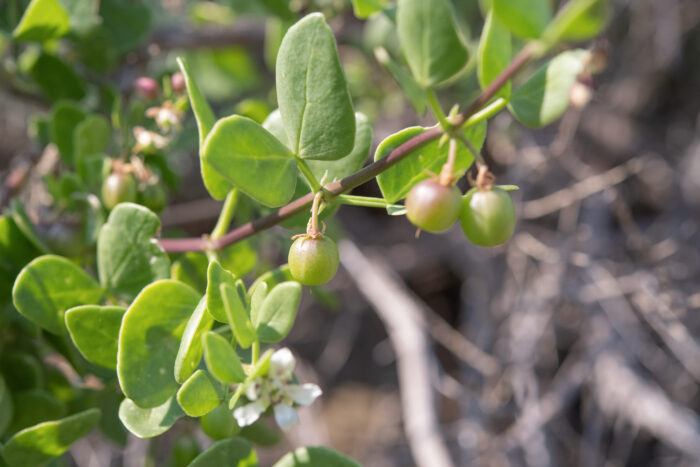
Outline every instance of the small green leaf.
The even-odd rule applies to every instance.
[[[112,210],[99,235],[97,249],[97,264],[101,283],[119,298],[130,300],[145,286],[156,280],[169,277],[170,273],[169,259],[158,243],[152,237],[160,230],[160,221],[157,215],[146,208],[132,203],[121,203]]]
[[[251,320],[261,341],[272,343],[278,342],[284,338],[290,331],[295,319],[301,296],[301,286],[298,282],[291,281],[284,282],[274,287],[265,298],[261,306],[251,312]]]
[[[383,65],[397,82],[407,98],[418,115],[424,115],[427,107],[427,97],[426,90],[418,84],[411,74],[403,67],[395,61],[383,47],[377,47],[374,52],[377,61]]]
[[[281,206],[289,201],[294,192],[297,178],[295,160],[290,150],[270,133],[257,123],[250,119],[235,115],[218,121],[209,134],[201,151],[201,158],[221,175],[255,200],[269,207]]]
[[[50,253],[50,250],[42,238],[39,237],[33,224],[29,218],[24,208],[18,199],[14,198],[10,200],[10,214],[16,226],[24,236],[39,252],[46,253]]]
[[[462,69],[467,62],[468,56],[467,50],[459,35],[454,20],[455,14],[447,0],[399,0],[396,19],[399,41],[413,75],[421,86],[428,88],[432,87],[450,78]]]
[[[385,8],[388,4],[388,0],[352,0],[353,11],[355,16],[361,19],[365,19],[374,14],[380,11]]]
[[[384,197],[388,202],[393,203],[405,197],[413,186],[420,181],[429,177],[429,172],[438,174],[447,158],[447,145],[440,146],[439,141],[434,140],[419,147],[411,154],[378,176],[377,181]],[[385,157],[402,144],[411,138],[427,130],[421,127],[410,127],[388,137],[378,146],[374,157],[375,161]],[[462,129],[464,137],[471,142],[476,150],[480,150],[485,139],[486,131],[486,121]],[[455,167],[458,175],[467,170],[473,162],[473,153],[458,139],[458,148]]]
[[[290,28],[282,41],[277,58],[276,71],[277,97],[290,148],[298,156],[305,159],[324,160],[337,160],[349,154],[353,149],[355,132],[355,119],[351,98],[338,55],[334,36],[321,13],[311,13]]]
[[[494,14],[492,9],[487,15],[480,40],[478,52],[478,66],[477,73],[480,85],[484,89],[505,69],[510,62],[512,57],[511,43],[512,39],[509,31]],[[511,83],[509,80],[498,92],[495,96],[507,98],[510,96],[511,88]]]
[[[100,115],[90,115],[76,125],[73,135],[74,158],[73,163],[77,166],[85,157],[103,153],[106,149],[111,139],[111,129],[107,120]]]
[[[494,13],[509,30],[514,34],[522,38],[538,38],[540,37],[552,18],[552,8],[550,0],[492,0],[492,5]]]
[[[69,16],[58,0],[32,0],[25,10],[19,23],[13,31],[12,36],[15,41],[35,41],[42,42],[60,37],[67,33],[70,29]]]
[[[185,414],[178,404],[174,395],[161,405],[157,407],[145,409],[138,406],[131,399],[126,399],[120,404],[119,411],[119,418],[127,429],[136,436],[143,439],[155,437],[165,432],[172,427],[175,422]]]
[[[589,39],[598,35],[607,22],[608,12],[607,2],[604,0],[572,0],[565,4],[543,35],[545,39],[553,45],[560,41],[583,41]]]
[[[206,364],[208,369],[216,379],[223,383],[237,383],[242,382],[246,379],[246,375],[241,365],[239,358],[229,342],[221,336],[213,332],[208,332],[202,336]]]
[[[245,302],[245,296],[241,296],[239,282],[237,282],[235,288],[226,283],[219,285],[220,294],[223,298],[223,301],[228,321],[232,329],[237,342],[243,348],[248,348],[256,338],[256,335],[247,312]]]
[[[257,252],[251,245],[250,241],[245,240],[238,241],[218,252],[218,258],[223,268],[229,271],[238,277],[242,277],[251,272],[258,262],[258,256]]]
[[[208,268],[207,275],[208,280],[206,298],[207,302],[206,307],[209,314],[218,321],[224,323],[228,323],[228,320],[220,287],[223,283],[235,287],[236,281],[236,277],[228,271],[222,268],[220,264],[216,261],[211,261]]]
[[[13,393],[12,399],[14,410],[14,416],[11,423],[8,428],[9,433],[17,432],[31,426],[47,421],[59,419],[66,415],[67,410],[66,405],[47,392],[41,389],[29,389],[31,390],[17,392]]]
[[[4,301],[8,297],[10,297],[13,283],[15,279],[23,267],[31,260],[39,254],[38,250],[34,246],[23,234],[13,219],[8,216],[0,216],[0,259],[0,297],[0,301]]]
[[[202,159],[201,152],[206,138],[216,123],[216,118],[206,99],[194,79],[187,63],[184,58],[178,56],[177,61],[181,71],[184,75],[191,106],[196,119],[199,133],[200,161],[202,178],[207,189],[212,197],[218,200],[223,200],[234,186],[217,172]]]
[[[13,417],[13,405],[11,396],[2,374],[0,374],[0,438],[3,435]],[[1,447],[0,449],[0,458],[1,456]]]
[[[134,0],[126,2],[121,0],[99,0],[99,15],[102,19],[103,25],[109,33],[111,37],[111,42],[120,54],[127,52],[141,45],[148,37],[150,33],[151,21],[151,12],[147,4],[139,0]]]
[[[12,392],[20,391],[43,387],[45,383],[44,378],[44,371],[42,365],[35,356],[21,351],[11,350],[4,353],[0,362],[0,369],[4,376],[6,383]]]
[[[194,417],[200,417],[210,412],[216,408],[221,401],[221,397],[211,376],[204,370],[197,370],[179,389],[177,395],[177,401],[187,415]]]
[[[207,450],[198,456],[187,467],[258,467],[258,461],[256,453],[248,443],[240,438],[233,437],[216,442]]]
[[[184,383],[192,374],[200,363],[203,351],[201,343],[201,335],[211,329],[214,322],[211,316],[206,312],[207,306],[206,296],[202,298],[189,319],[182,337],[175,362],[174,371],[175,378],[178,383]]]
[[[583,70],[591,53],[585,50],[573,50],[561,53],[539,69],[528,81],[514,91],[508,107],[515,118],[526,126],[536,128],[546,126],[561,116],[568,106],[570,89],[576,81],[578,76]]]
[[[122,318],[126,310],[122,307],[89,305],[84,305],[69,309],[65,315],[65,320],[68,331],[75,346],[88,361],[112,369],[116,369],[118,341]]]
[[[32,78],[39,86],[47,98],[53,101],[65,99],[81,100],[85,95],[85,85],[83,81],[75,72],[72,67],[57,56],[46,53],[41,53],[32,65],[29,72]]]
[[[174,367],[181,339],[188,321],[201,298],[199,294],[188,286],[180,282],[172,280],[160,280],[146,287],[136,298],[128,309],[123,319],[119,340],[117,372],[123,393],[141,407],[150,408],[162,405],[177,391],[178,385],[174,377]]]
[[[201,253],[189,252],[179,257],[171,266],[171,277],[189,285],[203,294],[206,292],[207,280],[208,259],[205,254]]]
[[[95,427],[100,417],[100,411],[96,409],[90,409],[56,421],[45,422],[26,429],[17,433],[7,441],[2,451],[2,455],[7,463],[12,466],[37,467],[45,465],[52,459],[61,455],[67,451],[74,442],[86,435]]]
[[[359,463],[335,451],[325,447],[319,446],[314,446],[310,447],[302,447],[288,453],[275,464],[274,467],[362,467]]]
[[[53,107],[51,117],[50,131],[52,139],[58,148],[61,159],[65,164],[73,164],[74,144],[73,135],[79,123],[86,118],[85,112],[78,106],[72,102],[64,101],[56,103]]]
[[[16,280],[13,289],[13,302],[18,311],[28,319],[44,329],[55,334],[65,334],[64,314],[66,310],[77,305],[97,303],[102,297],[102,290],[97,281],[69,260],[58,256],[46,255],[32,261],[21,271]]]
[[[239,436],[257,445],[266,447],[273,446],[279,442],[280,442],[283,437],[279,430],[272,428],[262,420],[258,420],[252,424],[241,428]]]

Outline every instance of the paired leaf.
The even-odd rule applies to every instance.
[[[169,259],[158,243],[152,237],[160,230],[160,221],[157,215],[146,208],[132,203],[121,203],[112,210],[99,235],[97,249],[97,263],[101,284],[119,298],[130,300],[144,287],[156,280],[169,277],[170,273]]]
[[[252,120],[244,117],[234,115],[220,120],[214,125],[201,150],[202,159],[227,180],[260,203],[270,207],[280,206],[289,201],[294,192],[297,177],[294,157],[287,147],[261,126]]]
[[[74,159],[73,157],[74,151],[74,136],[75,130],[80,122],[86,118],[85,112],[78,106],[71,102],[66,101],[57,103],[52,109],[50,128],[51,138],[57,146],[62,161],[67,164],[72,164]]]
[[[572,0],[565,4],[552,23],[544,34],[545,39],[552,43],[556,43],[560,41],[581,41],[589,39],[599,34],[606,23],[608,15],[607,1],[603,0]]]
[[[18,311],[28,319],[44,329],[55,334],[65,334],[64,314],[66,310],[78,305],[97,303],[102,297],[102,290],[98,282],[80,268],[70,261],[62,257],[51,255],[45,255],[34,260],[25,266],[17,277],[13,289],[13,302]]]
[[[228,284],[221,284],[219,288],[220,294],[222,296],[228,322],[232,328],[236,340],[242,348],[249,348],[256,337],[256,335],[247,312],[245,292],[242,282],[238,281],[235,288]]]
[[[194,417],[200,417],[205,415],[218,407],[221,401],[221,397],[215,385],[216,384],[206,371],[202,370],[197,370],[180,388],[177,394],[177,401],[187,415]]]
[[[220,288],[222,284],[228,284],[235,288],[236,281],[236,277],[228,271],[222,268],[220,264],[216,261],[211,261],[207,271],[207,279],[206,308],[209,314],[215,319],[220,322],[225,323],[229,322],[226,312],[222,295]]]
[[[117,352],[119,335],[122,319],[126,311],[124,307],[108,306],[84,305],[69,309],[65,315],[65,323],[72,340],[78,350],[88,361],[107,368],[116,369],[117,361]]]
[[[447,158],[448,144],[441,146],[438,140],[434,140],[415,149],[414,153],[405,158],[378,176],[377,181],[385,199],[392,204],[405,197],[413,186],[420,181],[429,177],[429,172],[439,173]],[[385,157],[405,142],[428,129],[420,127],[410,127],[388,137],[378,146],[374,157],[375,161]],[[481,149],[486,135],[486,122],[481,122],[462,129],[462,134],[474,147],[477,151]],[[458,174],[464,172],[471,166],[474,157],[470,150],[459,139],[455,168]]]
[[[454,19],[455,15],[448,0],[399,0],[396,21],[399,40],[406,59],[413,75],[421,86],[428,88],[432,87],[450,78],[462,69],[467,62],[468,54],[465,46],[458,33]]]
[[[12,399],[14,410],[14,415],[11,423],[8,428],[8,432],[12,433],[17,432],[31,426],[47,421],[59,419],[66,415],[67,410],[66,405],[47,392],[41,389],[30,389],[30,390],[13,393]]]
[[[60,37],[67,33],[70,29],[69,16],[58,0],[32,0],[26,8],[20,21],[12,33],[14,41],[35,41],[42,42]]]
[[[310,447],[301,447],[287,454],[276,463],[273,467],[362,467],[359,463],[335,451],[325,447],[319,446],[314,446]]]
[[[251,319],[259,339],[264,342],[275,343],[283,339],[289,332],[294,323],[301,296],[301,286],[298,282],[291,281],[284,282],[274,287],[264,299],[261,305],[253,309],[251,313]]]
[[[508,108],[517,120],[527,126],[535,128],[546,126],[562,115],[569,105],[569,94],[571,88],[577,80],[578,75],[582,72],[591,52],[583,50],[572,50],[560,54],[543,66],[525,83],[513,92]]]
[[[178,404],[174,395],[161,405],[153,408],[142,408],[137,405],[131,399],[126,399],[120,404],[119,411],[119,418],[127,429],[136,436],[143,439],[155,437],[165,432],[172,427],[175,422],[185,414]]]
[[[312,13],[290,27],[281,43],[276,64],[277,97],[290,148],[298,156],[305,159],[322,160],[337,160],[349,154],[353,149],[355,132],[355,118],[348,88],[338,55],[334,36],[321,13]]]
[[[105,151],[111,139],[111,129],[107,120],[100,115],[90,115],[77,124],[73,133],[74,163],[77,165],[88,156],[97,155]]]
[[[223,383],[237,383],[245,381],[246,377],[238,357],[232,346],[221,336],[213,332],[208,332],[202,336],[206,364],[208,369],[216,379]]]
[[[8,440],[2,451],[2,455],[7,463],[12,466],[19,465],[27,467],[39,467],[44,465],[54,458],[59,456],[66,452],[74,442],[86,435],[95,427],[100,417],[100,411],[96,409],[91,409],[59,420],[42,423],[18,432]]]
[[[174,371],[175,378],[178,383],[183,383],[190,377],[199,364],[201,360],[203,352],[201,341],[201,336],[211,328],[214,322],[211,316],[206,312],[207,308],[207,298],[203,296],[199,303],[190,317],[185,328],[180,344],[175,362]]]
[[[492,0],[492,4],[493,12],[510,31],[517,36],[523,38],[539,38],[547,27],[552,17],[552,8],[550,0]]]
[[[512,39],[509,31],[494,14],[492,9],[487,15],[479,44],[478,55],[478,64],[477,73],[480,85],[484,90],[507,66],[511,60],[512,54],[511,45]],[[498,92],[495,96],[509,98],[511,91],[511,83],[509,80]]]
[[[136,404],[144,408],[150,408],[162,405],[177,391],[178,385],[174,377],[174,367],[182,337],[189,318],[200,301],[200,295],[188,286],[180,282],[172,280],[160,280],[144,288],[131,305],[124,316],[119,339],[117,371],[122,392]]]
[[[223,200],[233,187],[233,185],[203,160],[201,150],[204,146],[204,142],[216,122],[216,118],[206,99],[194,79],[187,63],[184,58],[178,57],[177,61],[185,80],[191,106],[197,123],[199,134],[200,157],[201,173],[205,186],[212,197],[218,200]]]
[[[258,461],[256,453],[248,443],[240,438],[233,437],[216,442],[207,450],[195,458],[189,465],[189,467],[210,467],[214,466],[221,467],[254,467],[258,466]]]

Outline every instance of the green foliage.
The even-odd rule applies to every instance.
[[[383,47],[378,47],[375,51],[375,56],[380,63],[386,68],[399,85],[417,114],[424,115],[427,107],[427,97],[426,90],[418,84],[411,74],[405,70],[402,66],[395,61]]]
[[[17,275],[27,262],[34,258],[38,254],[37,250],[17,226],[15,222],[11,217],[5,216],[0,216],[0,258],[3,258],[0,262],[0,303],[7,301],[10,297],[13,283]]]
[[[66,405],[44,390],[35,388],[24,391],[15,392],[12,396],[14,415],[11,423],[8,428],[8,433],[14,433],[42,422],[58,419],[66,415]]]
[[[74,164],[77,165],[82,164],[86,157],[102,153],[106,150],[111,140],[111,129],[106,119],[99,115],[90,115],[77,124],[73,132]]]
[[[205,415],[215,409],[219,404],[221,400],[221,396],[215,382],[207,372],[203,370],[197,370],[179,389],[177,395],[177,401],[187,415],[194,417],[199,417]]]
[[[78,100],[83,98],[86,93],[85,85],[82,79],[73,71],[72,67],[57,56],[47,53],[41,53],[32,64],[29,71],[32,78],[41,89],[46,97],[52,101],[57,101],[63,99],[69,99]]]
[[[256,467],[258,464],[257,455],[250,445],[246,441],[235,437],[215,442],[209,449],[198,456],[190,465],[190,467],[209,467],[213,466],[222,467]]]
[[[388,2],[387,0],[352,0],[353,11],[356,17],[361,19],[365,19],[374,14],[380,11],[387,6]]]
[[[467,61],[468,55],[465,45],[460,37],[453,19],[455,15],[448,0],[432,0],[428,2],[421,0],[399,0],[396,21],[399,39],[407,61],[412,72],[418,83],[426,88],[432,87],[450,78],[463,68]]]
[[[545,33],[545,37],[549,42],[554,43],[561,41],[581,41],[589,39],[599,34],[606,23],[608,14],[607,2],[604,0],[573,0],[565,4]]]
[[[327,448],[319,446],[301,447],[287,454],[276,463],[274,467],[360,467],[360,464],[345,456],[337,452]]]
[[[202,336],[206,364],[209,370],[216,379],[223,383],[239,383],[245,380],[246,376],[238,357],[231,345],[221,336],[213,332],[208,332]]]
[[[539,38],[547,27],[552,18],[552,9],[550,0],[492,0],[492,4],[493,10],[496,16],[512,33],[521,38]]]
[[[151,20],[151,16],[150,9],[140,0],[125,2],[121,0],[100,0],[99,5],[99,12],[102,19],[104,28],[109,34],[111,38],[111,42],[120,54],[131,50],[142,44],[147,38],[150,32]]]
[[[174,372],[175,378],[178,383],[184,383],[192,374],[199,364],[203,354],[203,350],[201,342],[201,336],[211,328],[214,322],[212,318],[207,312],[207,302],[206,297],[203,297],[190,317],[185,328],[180,344],[174,366]]]
[[[51,138],[58,148],[62,161],[67,164],[73,164],[74,144],[74,132],[79,123],[86,118],[86,113],[77,105],[69,101],[63,101],[55,104],[52,110],[50,128],[51,134]]]
[[[127,429],[136,436],[143,439],[155,437],[169,430],[176,421],[185,415],[185,414],[178,404],[174,394],[162,404],[156,407],[150,408],[142,408],[137,405],[131,399],[125,399],[121,404],[119,408],[119,418]]]
[[[247,300],[245,294],[245,288],[241,282],[237,280],[235,288],[227,284],[221,284],[219,288],[223,301],[228,322],[232,328],[234,336],[238,344],[243,348],[249,348],[256,337],[256,335],[250,320],[249,312],[247,308]]]
[[[209,314],[215,319],[220,322],[225,323],[229,322],[224,304],[224,299],[221,292],[221,285],[228,284],[235,288],[236,278],[233,274],[226,270],[216,261],[212,261],[209,265],[207,272],[206,304],[206,308]]]
[[[69,20],[69,16],[58,0],[32,0],[26,9],[19,23],[11,35],[15,41],[36,41],[41,42],[58,38],[67,33],[70,27]]]
[[[11,396],[2,374],[0,374],[0,436],[2,436],[6,430],[13,416],[13,412],[14,408]]]
[[[479,44],[478,55],[478,77],[480,85],[485,88],[506,68],[512,57],[511,45],[512,39],[509,31],[494,14],[492,9],[487,15]],[[511,83],[509,80],[498,92],[496,95],[502,97],[509,98],[511,90]]]
[[[72,340],[76,347],[88,361],[112,369],[116,369],[117,361],[117,352],[119,333],[123,316],[126,310],[122,307],[110,306],[84,305],[69,309],[65,314],[65,323]]]
[[[297,282],[289,281],[277,285],[267,294],[261,304],[252,306],[251,319],[259,339],[264,342],[273,343],[278,342],[284,338],[290,331],[295,319],[301,296],[301,285]]]

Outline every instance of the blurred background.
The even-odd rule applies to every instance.
[[[490,121],[483,154],[499,183],[519,185],[514,195],[519,218],[514,237],[503,247],[488,249],[471,246],[457,226],[443,236],[421,235],[402,217],[389,217],[384,211],[344,206],[328,227],[341,249],[341,271],[325,290],[306,291],[299,317],[286,343],[298,355],[300,379],[320,384],[325,396],[300,412],[302,421],[279,446],[259,450],[262,465],[270,465],[292,446],[326,444],[371,467],[411,466],[422,455],[434,456],[434,466],[451,465],[520,466],[700,466],[700,344],[700,131],[700,3],[696,0],[611,0],[614,13],[603,37],[608,56],[607,69],[595,78],[593,100],[583,109],[570,109],[561,120],[542,130],[528,131],[505,113]],[[267,18],[256,0],[217,1],[162,0],[149,2],[154,31],[122,59],[105,56],[105,76],[126,93],[137,76],[159,76],[176,70],[175,57],[184,54],[219,117],[235,112],[265,115],[274,108],[274,54],[285,27],[285,21]],[[374,122],[373,148],[388,135],[414,124],[433,125],[432,117],[417,115],[389,74],[374,60],[373,49],[379,45],[394,53],[398,48],[391,23],[379,14],[364,23],[354,18],[349,0],[293,0],[293,8],[325,12],[335,33],[356,107]],[[41,191],[42,149],[36,141],[32,119],[47,112],[50,105],[0,77],[0,178],[3,182],[3,204],[14,177],[23,174],[20,192],[27,200]],[[221,205],[209,199],[199,176],[196,127],[190,114],[169,158],[180,183],[162,217],[165,235],[199,235],[212,229]],[[94,436],[79,441],[71,451],[75,465],[142,465],[146,450],[164,451],[181,434],[195,429],[180,422],[154,446],[130,436],[124,449]],[[240,256],[258,273],[285,262],[287,239],[301,230],[280,227],[252,239]],[[439,95],[446,109],[456,102],[465,105],[479,92],[473,63]],[[455,0],[458,21],[477,40],[482,22],[477,0]],[[355,190],[356,195],[380,196],[374,181]],[[237,223],[260,215],[243,208]]]

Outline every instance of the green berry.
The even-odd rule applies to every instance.
[[[102,187],[102,199],[105,206],[108,210],[112,209],[118,204],[124,202],[134,202],[137,198],[137,185],[133,176],[129,174],[111,173],[104,181]]]
[[[337,247],[332,239],[322,236],[318,238],[308,237],[302,237],[295,240],[290,249],[288,259],[291,274],[294,279],[304,285],[308,286],[325,284],[333,278],[337,271],[339,264],[339,256]]]
[[[488,247],[503,244],[511,237],[515,224],[515,211],[513,202],[508,192],[498,188],[487,190],[474,190],[465,196],[462,204],[461,219],[461,224],[466,237],[474,244]]]
[[[445,186],[431,179],[427,179],[420,182],[411,189],[405,201],[406,213],[408,220],[419,228],[429,232],[437,233],[446,231],[456,222],[459,217],[462,199],[460,191],[454,186]]]

